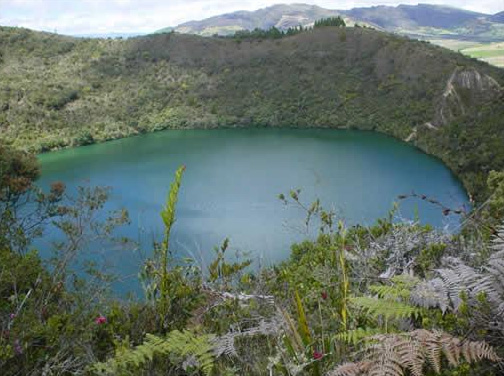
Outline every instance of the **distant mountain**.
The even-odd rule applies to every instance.
[[[146,33],[123,33],[113,32],[111,33],[97,33],[79,34],[73,35],[71,36],[82,38],[130,38],[139,36],[146,35]]]
[[[481,17],[488,17],[484,14],[463,10],[451,7],[426,4],[419,4],[415,6],[407,5],[400,5],[396,7],[386,6],[378,6],[366,8],[355,8],[348,11],[342,11],[342,13],[360,20],[364,20],[388,30],[401,29],[415,29],[423,27],[429,27],[443,29],[452,29],[464,26],[465,24]]]
[[[500,23],[504,23],[504,11],[502,11],[490,17],[490,21]]]
[[[198,21],[191,21],[172,28],[161,29],[159,32],[165,32],[174,29],[176,32],[209,36],[216,34],[223,35],[233,34],[237,31],[242,30],[252,30],[256,28],[267,29],[274,27],[285,30],[290,27],[307,26],[311,25],[318,19],[337,16],[343,16],[341,11],[325,9],[317,6],[305,4],[281,4],[253,11],[239,11],[221,15]],[[352,20],[347,20],[352,24]]]
[[[302,4],[281,4],[253,11],[240,11],[221,15],[203,20],[184,23],[173,28],[176,32],[209,36],[216,34],[223,35],[228,35],[240,30],[251,30],[255,28],[268,29],[274,26],[284,30],[290,27],[312,25],[314,21],[324,17],[342,16],[350,26],[356,23],[421,39],[443,38],[468,40],[482,42],[504,41],[504,12],[491,15],[463,10],[458,8],[428,4],[389,6],[377,6],[365,8],[356,8],[349,10],[331,10],[312,5]],[[158,32],[167,32],[166,28]]]

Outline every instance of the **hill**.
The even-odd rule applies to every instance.
[[[317,6],[304,4],[279,4],[254,11],[240,11],[221,15],[198,21],[192,21],[185,23],[173,28],[176,32],[194,34],[205,36],[211,36],[215,34],[224,35],[229,35],[241,30],[252,30],[256,28],[267,30],[272,27],[276,27],[280,29],[287,29],[291,27],[305,26],[313,24],[317,20],[342,14],[337,11],[325,9]],[[157,32],[164,32],[169,31],[170,27]]]
[[[2,27],[0,34],[0,138],[17,147],[41,152],[68,146],[83,145],[157,130],[173,128],[252,127],[319,127],[352,128],[380,131],[412,142],[442,159],[460,176],[471,193],[483,194],[487,171],[504,169],[504,155],[498,147],[504,139],[502,92],[504,71],[430,44],[364,28],[322,28],[279,39],[236,40],[229,38],[204,38],[192,35],[164,34],[119,40],[81,39],[15,28]],[[461,132],[464,136],[454,139],[452,135]]]
[[[411,29],[422,27],[428,27],[444,29],[450,29],[459,27],[480,17],[485,17],[485,14],[467,11],[451,7],[426,4],[419,4],[414,6],[410,5],[400,5],[396,7],[386,6],[377,6],[366,8],[355,8],[348,11],[343,11],[344,14],[373,23],[387,30],[400,29]]]
[[[299,26],[310,26],[317,19],[341,15],[349,25],[358,24],[371,26],[375,28],[423,39],[440,38],[468,40],[482,42],[504,41],[504,25],[501,14],[491,15],[463,10],[451,7],[427,4],[390,6],[378,6],[363,8],[354,8],[350,10],[332,10],[305,4],[293,4],[291,5],[277,5],[251,12],[241,11],[225,14],[200,21],[193,21],[182,24],[173,29],[178,32],[208,36],[216,34],[228,35],[240,30],[251,30],[255,28],[267,29],[274,26],[280,29]],[[167,28],[159,31],[166,32]]]
[[[504,23],[504,11],[502,11],[492,16],[490,19],[493,22]]]

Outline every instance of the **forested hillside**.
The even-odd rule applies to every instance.
[[[491,134],[497,140],[502,139],[502,97],[503,71],[436,46],[364,28],[323,27],[280,39],[259,39],[241,40],[166,34],[122,40],[102,39],[80,39],[13,28],[0,28],[0,138],[16,147],[37,151],[46,151],[62,147],[81,145],[162,129],[196,127],[333,127],[375,130],[414,142],[443,159],[460,175],[471,192],[476,194],[483,190],[487,171],[502,169],[501,151],[479,140]],[[472,121],[478,125],[463,127],[468,142],[461,144],[451,138],[451,129]],[[480,116],[481,110],[489,107],[492,119]],[[478,144],[480,149],[476,154],[471,142]]]

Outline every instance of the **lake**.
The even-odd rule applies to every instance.
[[[347,130],[309,129],[223,129],[218,130],[172,130],[40,155],[42,175],[38,184],[47,188],[52,181],[64,181],[71,193],[80,185],[104,185],[112,188],[108,209],[125,208],[129,211],[132,224],[120,232],[139,242],[144,252],[105,250],[104,256],[122,275],[135,276],[144,253],[148,255],[152,239],[159,239],[162,232],[162,222],[159,214],[177,167],[184,164],[186,168],[181,187],[171,246],[176,255],[193,257],[204,266],[213,255],[213,248],[229,236],[231,249],[249,253],[250,257],[266,266],[288,258],[291,244],[308,236],[303,230],[304,213],[297,208],[283,205],[277,195],[301,188],[301,201],[308,203],[319,197],[325,208],[333,208],[348,225],[359,223],[368,224],[387,215],[398,195],[414,192],[432,197],[451,207],[468,206],[468,198],[461,184],[446,166],[437,159],[425,154],[408,144],[378,133]],[[454,215],[444,216],[440,208],[419,199],[408,199],[401,203],[399,215],[407,219],[420,218],[421,222],[456,230],[459,218]],[[134,277],[120,289],[136,284]],[[47,242],[38,246],[46,250],[51,247]]]

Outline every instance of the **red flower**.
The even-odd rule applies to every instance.
[[[325,291],[324,290],[321,294],[322,299],[325,300],[328,298],[328,293]]]
[[[315,360],[319,360],[320,359],[324,356],[321,352],[315,351],[314,351],[313,355],[313,359]]]
[[[95,319],[95,323],[100,325],[106,323],[107,321],[106,317],[105,317],[101,315],[99,316]]]

